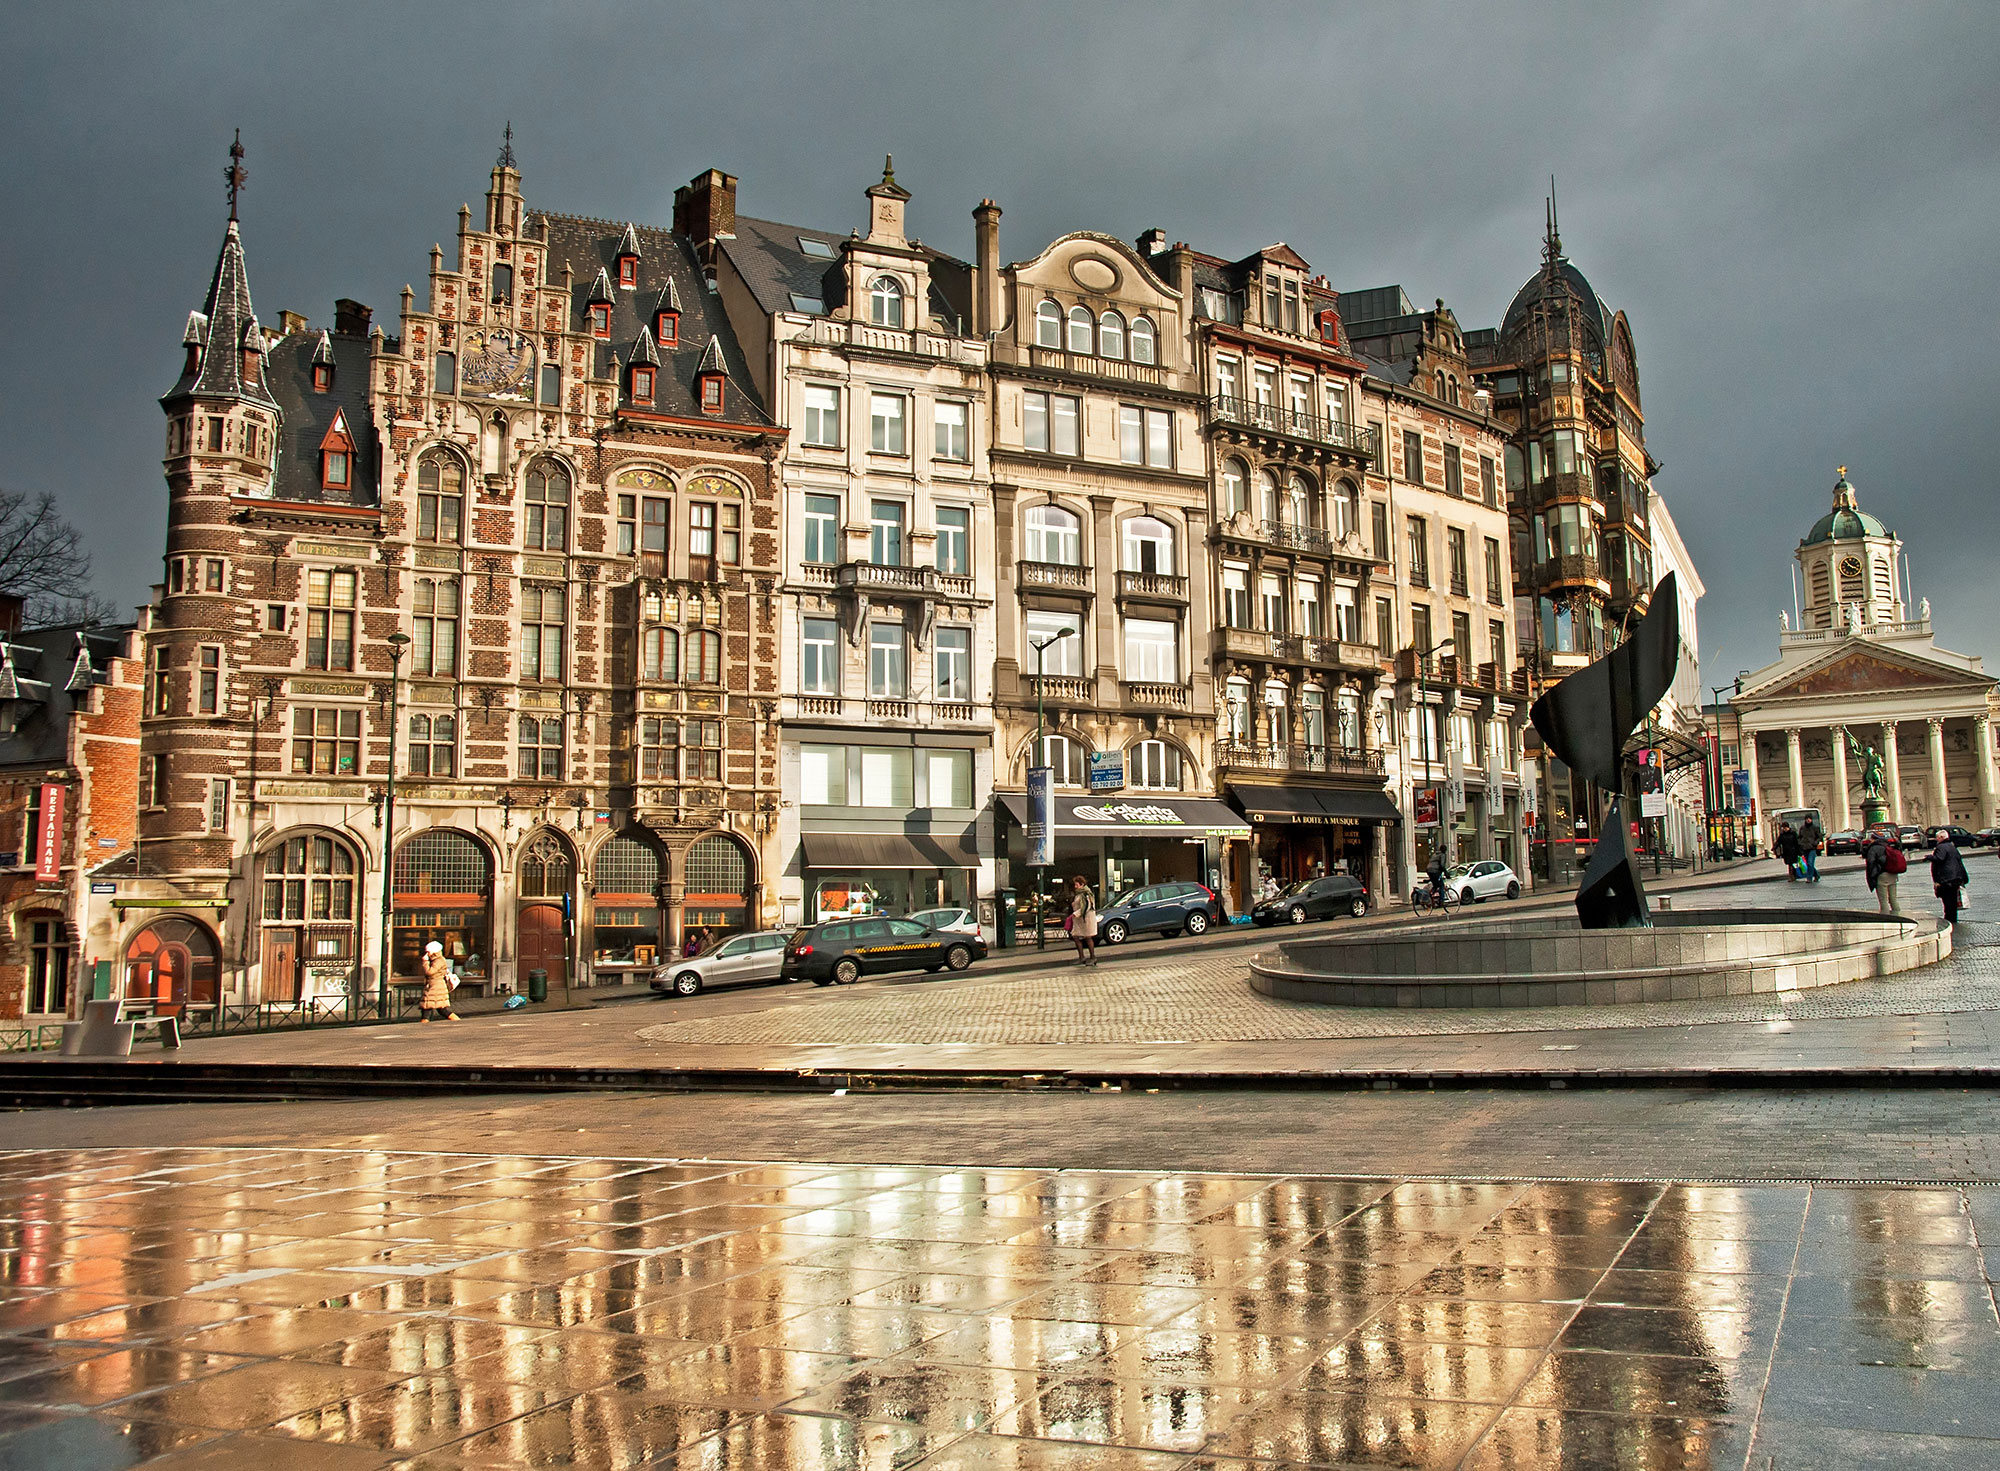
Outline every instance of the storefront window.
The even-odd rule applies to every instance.
[[[921,909],[953,905],[970,906],[973,901],[971,870],[917,870],[883,869],[844,873],[836,872],[815,876],[809,890],[810,911],[807,923],[862,917],[907,915]]]
[[[658,960],[661,932],[659,906],[660,858],[655,848],[627,832],[614,835],[598,851],[593,864],[595,901],[592,949],[595,965],[650,965]]]
[[[425,945],[434,940],[442,944],[445,955],[469,977],[485,977],[491,952],[489,900],[492,870],[486,849],[469,835],[449,830],[430,830],[410,838],[397,853],[393,873],[394,939],[392,964],[395,976],[413,978],[420,974],[419,959]]]

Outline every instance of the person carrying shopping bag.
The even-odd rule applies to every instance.
[[[441,942],[431,941],[426,945],[421,964],[424,985],[420,1001],[421,1020],[427,1024],[434,1019],[459,1020],[452,1006],[452,992],[454,985],[450,962],[445,958]]]

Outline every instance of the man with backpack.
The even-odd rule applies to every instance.
[[[1907,869],[1907,860],[1899,844],[1889,844],[1881,830],[1871,832],[1864,846],[1864,871],[1869,886],[1877,895],[1880,912],[1884,914],[1898,914],[1897,891],[1898,877]]]

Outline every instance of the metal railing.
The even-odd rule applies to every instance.
[[[1271,657],[1286,661],[1357,670],[1379,670],[1382,662],[1374,646],[1325,637],[1304,635],[1281,635],[1270,638]]]
[[[1381,751],[1328,745],[1292,744],[1273,744],[1226,739],[1216,744],[1218,766],[1280,771],[1286,770],[1359,775],[1379,775],[1385,772],[1385,754]]]
[[[1241,425],[1319,444],[1329,445],[1371,457],[1376,453],[1376,436],[1370,428],[1291,409],[1274,402],[1265,402],[1234,396],[1215,396],[1210,399],[1211,418],[1215,421]]]
[[[1535,581],[1540,584],[1583,581],[1602,583],[1606,581],[1599,557],[1592,553],[1557,554],[1538,560],[1534,565]]]

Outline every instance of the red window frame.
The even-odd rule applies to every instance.
[[[621,256],[618,261],[619,285],[628,288],[636,286],[638,262],[637,258],[629,256]]]
[[[678,343],[678,313],[663,310],[657,314],[656,329],[656,338],[661,346],[670,346]]]
[[[593,335],[600,339],[608,339],[610,335],[609,313],[610,309],[608,304],[593,304],[590,308],[590,329]]]
[[[701,380],[701,388],[702,408],[705,413],[720,413],[723,406],[722,379],[717,375],[705,375]]]
[[[641,367],[632,370],[632,396],[635,402],[650,403],[654,395],[653,372],[650,368]]]

